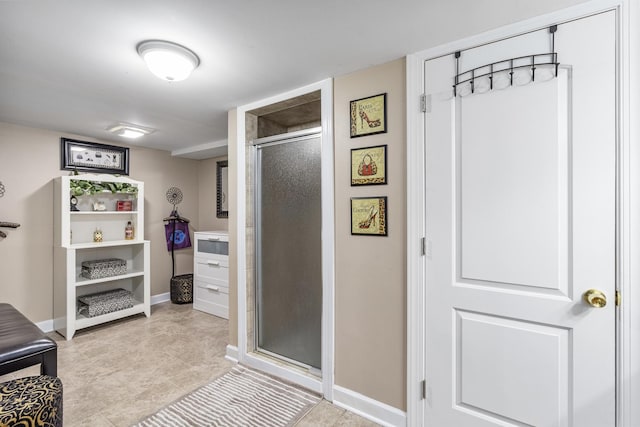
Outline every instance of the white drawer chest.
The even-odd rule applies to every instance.
[[[229,296],[228,273],[229,264],[228,259],[228,233],[223,231],[194,232],[195,245],[194,250],[194,283],[193,308],[202,311],[224,318],[228,319]]]

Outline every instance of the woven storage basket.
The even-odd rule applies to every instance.
[[[126,261],[122,259],[114,258],[108,258],[110,259],[105,259],[81,262],[81,276],[90,279],[96,279],[118,275],[126,274],[127,270]]]
[[[175,276],[171,279],[170,294],[170,298],[172,302],[176,304],[184,304],[193,302],[193,274],[186,274],[182,275]]]
[[[92,317],[109,313],[133,307],[135,303],[132,292],[120,288],[111,290],[87,295],[79,297],[77,303],[78,313],[88,317]]]

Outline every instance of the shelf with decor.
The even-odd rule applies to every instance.
[[[130,308],[124,309],[99,316],[91,317],[86,317],[79,314],[75,321],[76,328],[81,329],[99,325],[108,322],[139,314],[144,312],[144,304],[141,303]]]
[[[118,177],[110,175],[79,175],[54,178],[54,328],[69,340],[80,329],[142,313],[150,317],[150,242],[144,239],[144,183],[125,177]]]
[[[70,248],[78,249],[101,248],[114,246],[129,245],[138,242],[133,240],[115,240],[111,241],[95,242],[77,243],[73,243],[68,246]]]
[[[72,216],[76,216],[76,215],[80,216],[84,215],[91,216],[98,216],[102,215],[106,216],[115,215],[121,215],[125,216],[128,215],[130,216],[138,213],[133,211],[127,212],[122,212],[118,211],[114,212],[113,211],[93,212],[84,212],[80,211],[82,212],[70,212],[71,217]]]
[[[94,279],[89,279],[81,277],[77,278],[75,285],[78,286],[92,285],[94,284],[110,282],[114,280],[113,276],[109,277]],[[133,271],[116,277],[118,280],[131,278],[143,276],[146,273],[143,271]]]

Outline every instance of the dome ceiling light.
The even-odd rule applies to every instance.
[[[137,49],[138,54],[143,58],[151,72],[158,77],[168,82],[185,80],[200,63],[198,56],[192,51],[185,47],[168,41],[156,40],[147,40],[138,44]]]

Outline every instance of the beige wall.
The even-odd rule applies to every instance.
[[[0,221],[20,222],[21,227],[15,230],[4,229],[9,237],[0,240],[0,302],[11,303],[33,321],[38,322],[52,319],[53,227],[53,191],[52,178],[69,173],[60,169],[60,136],[90,141],[94,139],[4,123],[0,123],[0,180],[6,188],[5,196],[0,199]],[[184,199],[178,207],[179,213],[191,220],[191,230],[198,230],[200,220],[207,228],[214,227],[222,229],[226,220],[222,222],[213,220],[215,216],[215,161],[200,161],[173,157],[166,151],[152,150],[130,146],[130,177],[145,182],[145,223],[144,238],[151,241],[151,295],[168,293],[171,274],[171,257],[165,245],[163,218],[169,215],[172,207],[166,200],[165,194],[168,187],[177,186],[183,191]],[[176,250],[176,274],[192,273],[193,269],[193,249]],[[210,182],[213,173],[212,196],[204,196],[206,207],[198,204],[203,191],[200,182]]]
[[[405,61],[402,59],[337,78],[334,82],[335,183],[335,384],[405,411],[406,343],[406,262],[405,155],[406,151],[405,122]],[[388,196],[388,237],[350,236],[350,197]],[[349,101],[387,92],[387,133],[350,139]],[[387,185],[350,187],[350,149],[387,144]]]
[[[151,242],[151,296],[168,292],[172,270],[171,265],[171,253],[167,251],[164,233],[164,223],[163,218],[169,216],[173,207],[166,199],[166,191],[172,187],[179,187],[183,194],[183,200],[177,207],[178,213],[191,221],[189,225],[191,233],[198,228],[198,161],[194,160],[172,157],[169,152],[131,147],[130,176],[145,183],[145,238]],[[176,266],[175,275],[193,273],[193,248],[189,248],[175,251]]]

